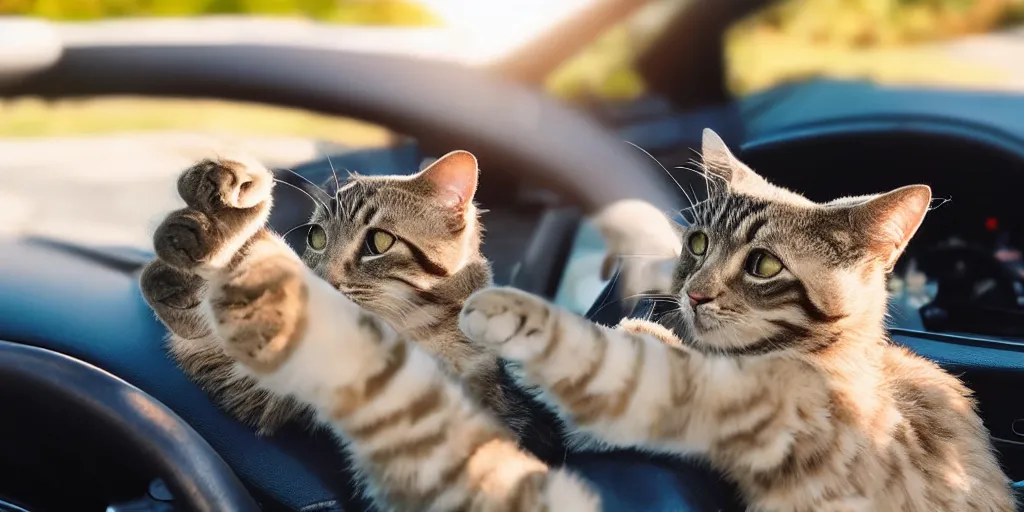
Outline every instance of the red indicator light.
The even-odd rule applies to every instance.
[[[985,228],[989,231],[995,231],[998,227],[998,219],[994,217],[988,217],[985,222]]]

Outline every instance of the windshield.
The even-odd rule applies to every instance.
[[[776,2],[732,24],[724,35],[726,84],[732,96],[741,97],[785,83],[821,77],[867,80],[886,84],[1024,91],[1024,69],[1019,65],[1024,49],[1024,0],[785,0]],[[549,77],[546,85],[555,95],[574,100],[631,100],[643,96],[647,88],[634,63],[650,42],[663,35],[670,17],[692,4],[686,0],[655,0],[606,32]]]

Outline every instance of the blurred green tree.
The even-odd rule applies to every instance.
[[[414,1],[398,0],[0,0],[0,15],[21,15],[36,16],[57,20],[90,20],[106,18],[141,16],[191,16],[217,14],[236,14],[307,17],[319,20],[349,24],[418,26],[439,24],[439,20],[427,10]]]

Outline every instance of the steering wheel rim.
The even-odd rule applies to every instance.
[[[590,213],[621,199],[643,199],[661,208],[679,208],[679,197],[672,193],[671,182],[646,156],[602,128],[586,116],[535,91],[462,65],[401,56],[351,53],[334,50],[243,44],[162,43],[137,46],[118,40],[111,42],[65,44],[59,62],[14,84],[0,84],[0,97],[30,95],[54,98],[125,94],[164,97],[191,97],[249,101],[357,118],[384,126],[417,139],[425,147],[442,153],[457,147],[476,153],[484,168],[496,164],[535,184],[549,187]]]
[[[100,369],[79,360],[45,349],[0,341],[0,389],[17,389],[21,395],[32,395],[52,407],[61,408],[80,421],[74,424],[81,430],[96,427],[108,432],[126,446],[124,453],[131,454],[135,463],[150,469],[165,482],[175,499],[184,509],[204,512],[231,511],[258,511],[259,507],[229,466],[199,434],[175,413],[143,391]]]

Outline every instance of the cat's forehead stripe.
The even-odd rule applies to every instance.
[[[734,233],[741,230],[744,225],[748,225],[746,236],[748,242],[756,235],[756,231],[762,228],[767,219],[762,215],[769,206],[767,202],[739,195],[730,195],[716,199],[712,199],[704,203],[711,203],[706,210],[699,211],[697,222],[722,233]]]
[[[377,207],[372,204],[368,204],[364,209],[364,210],[359,217],[361,220],[361,224],[366,225],[370,225],[379,211]]]
[[[757,217],[752,220],[748,225],[744,237],[745,243],[751,243],[754,239],[759,231],[767,224],[767,217]]]

